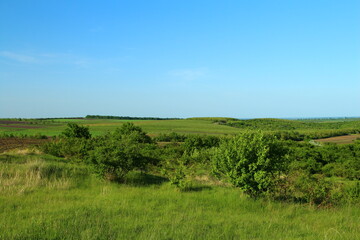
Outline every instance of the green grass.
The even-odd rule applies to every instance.
[[[116,120],[98,119],[94,120],[80,119],[56,119],[57,124],[52,123],[50,120],[44,120],[45,124],[31,125],[32,126],[38,126],[41,128],[34,128],[30,129],[0,126],[0,133],[6,133],[21,134],[34,135],[38,133],[50,136],[54,136],[60,134],[66,127],[66,123],[71,121],[80,124],[85,125],[90,127],[90,130],[93,135],[99,135],[103,134],[107,131],[113,131],[125,122],[132,122],[136,125],[141,126],[149,135],[157,135],[161,133],[166,133],[175,132],[183,134],[210,134],[214,135],[225,134],[234,134],[242,130],[240,130],[229,126],[215,124],[211,121],[205,120]]]
[[[360,210],[359,206],[352,205],[328,209],[317,209],[312,206],[248,199],[238,189],[211,185],[188,192],[179,192],[166,182],[156,180],[150,184],[120,184],[104,182],[91,175],[85,166],[72,164],[63,159],[34,154],[30,155],[15,154],[0,155],[0,178],[2,182],[0,190],[0,239],[315,239],[360,239],[360,233]]]
[[[270,132],[275,131],[296,131],[304,135],[314,136],[318,133],[323,133],[327,136],[343,135],[360,131],[360,120],[355,119],[351,120],[337,121],[332,120],[312,121],[308,120],[304,121],[296,120],[272,119],[259,119],[239,120],[227,118],[189,118],[191,119],[169,120],[128,120],[106,119],[63,119],[41,120],[22,120],[19,125],[15,124],[9,125],[0,123],[0,133],[13,134],[19,135],[23,134],[32,135],[40,134],[50,136],[59,135],[66,127],[66,123],[71,122],[75,122],[82,125],[89,126],[91,132],[94,136],[101,135],[108,131],[113,131],[125,122],[132,122],[136,125],[140,126],[147,133],[152,136],[158,135],[162,133],[168,133],[175,132],[181,134],[198,134],[221,135],[234,134],[249,130],[261,130]],[[16,127],[20,125],[30,127],[28,128]],[[337,131],[340,133],[335,133]]]
[[[310,121],[293,120],[281,119],[276,119],[266,118],[262,119],[258,118],[260,119],[238,120],[234,121],[230,121],[226,124],[239,128],[255,129],[270,130],[298,130],[296,131],[303,130],[312,130],[329,129],[327,130],[334,129],[342,129],[355,128],[360,129],[360,120],[354,120],[348,121],[344,120],[342,121],[338,120],[336,121],[330,120],[316,121],[318,120]]]

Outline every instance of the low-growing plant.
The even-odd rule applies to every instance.
[[[196,135],[194,136],[190,136],[185,140],[184,145],[186,151],[191,152],[195,150],[205,149],[209,148],[216,147],[219,145],[220,139],[221,138],[213,136],[209,136],[203,135],[205,136]]]
[[[334,182],[327,178],[322,174],[310,174],[309,172],[302,170],[298,170],[292,172],[278,180],[276,187],[270,196],[275,199],[284,200],[294,202],[306,203],[320,207],[326,207],[343,202],[348,200],[344,188],[343,184]]]
[[[43,152],[54,156],[61,157],[76,159],[84,159],[88,155],[89,151],[93,149],[93,142],[91,139],[79,138],[60,138],[49,142],[48,142],[38,147],[43,151]]]
[[[82,126],[77,125],[79,124],[73,123],[69,123],[68,122],[67,127],[62,133],[62,137],[63,136],[67,138],[83,138],[87,139],[91,138],[91,135],[88,127]]]
[[[118,140],[122,139],[126,139],[127,141],[131,141],[139,143],[152,143],[152,139],[138,126],[136,126],[132,123],[128,122],[126,122],[119,128],[117,128],[111,136],[113,138]]]
[[[89,155],[87,159],[90,164],[93,165],[93,169],[101,176],[107,179],[121,182],[124,178],[128,172],[136,167],[142,167],[144,158],[139,152],[138,146],[134,145],[129,145],[113,141],[108,141],[103,145],[94,147],[94,150],[90,151]]]
[[[172,133],[161,133],[157,136],[153,138],[154,141],[161,142],[184,142],[186,139],[188,137],[182,134],[179,134],[175,132],[170,132]]]
[[[346,188],[345,189],[345,193],[347,196],[347,200],[351,202],[360,201],[360,181],[356,181],[354,184]]]
[[[190,182],[187,177],[188,167],[183,159],[179,158],[181,159],[177,159],[169,160],[164,162],[161,170],[163,175],[165,175],[169,180],[171,184],[175,186],[181,191],[185,191],[189,189],[190,187]]]

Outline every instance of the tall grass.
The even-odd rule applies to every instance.
[[[26,153],[26,151],[17,153],[17,155],[11,154],[4,154],[0,155],[0,194],[5,195],[13,195],[31,192],[43,187],[54,190],[59,189],[68,189],[72,187],[76,187],[79,183],[79,180],[88,177],[88,172],[87,167],[62,162],[48,161],[41,157],[35,155],[26,156],[18,155]]]
[[[0,155],[1,186],[8,185],[0,191],[0,239],[359,239],[360,218],[360,208],[356,204],[330,209],[317,209],[308,205],[303,205],[248,199],[238,189],[227,187],[209,186],[188,192],[179,192],[165,181],[154,181],[147,184],[119,184],[104,182],[93,177],[84,166],[75,166],[55,158],[50,158],[39,155],[28,156],[8,155]],[[26,191],[20,191],[22,186],[26,186]]]

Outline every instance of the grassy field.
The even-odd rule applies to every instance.
[[[214,135],[225,134],[234,134],[242,130],[228,126],[216,124],[208,120],[133,120],[118,120],[98,119],[94,120],[84,119],[57,119],[53,121],[51,120],[34,121],[31,125],[30,122],[23,122],[7,124],[1,123],[5,121],[0,121],[0,133],[23,134],[31,135],[42,134],[49,136],[54,136],[60,134],[66,127],[66,122],[75,122],[79,124],[85,125],[90,127],[90,130],[93,135],[100,135],[108,131],[113,131],[125,122],[132,122],[136,125],[140,126],[150,135],[157,135],[161,133],[166,133],[175,132],[183,134],[210,134]]]
[[[120,184],[104,182],[91,175],[85,166],[71,164],[62,159],[24,151],[0,155],[0,239],[278,239],[360,239],[360,208],[356,205],[351,205],[327,209],[318,209],[312,206],[289,203],[270,202],[265,200],[255,200],[245,197],[238,189],[210,184],[200,185],[191,192],[179,192],[160,177],[133,173],[128,180],[128,184]]]
[[[48,136],[53,136],[58,135],[65,129],[68,122],[73,122],[90,127],[91,132],[94,136],[103,134],[108,131],[113,131],[125,122],[132,122],[140,127],[151,136],[155,136],[164,133],[168,133],[175,132],[181,134],[200,134],[219,135],[234,134],[249,130],[276,131],[296,131],[302,134],[312,135],[317,132],[343,131],[345,133],[354,133],[360,131],[360,119],[346,119],[312,120],[300,120],[268,119],[258,119],[240,120],[225,118],[195,118],[175,120],[128,120],[106,119],[85,119],[55,119],[45,120],[27,119],[20,121],[16,119],[0,119],[0,134],[5,133],[19,135],[23,134],[32,135],[40,134]]]

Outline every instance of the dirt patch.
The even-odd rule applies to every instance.
[[[9,128],[19,128],[30,129],[43,128],[39,126],[24,125],[20,125],[16,124],[12,125],[1,125],[0,123],[0,127]]]
[[[0,124],[28,124],[28,123],[20,121],[16,121],[6,120],[0,120]]]
[[[24,138],[0,138],[0,153],[3,152],[13,149],[22,148],[26,148],[30,146],[34,146],[43,144],[51,140],[50,138],[48,139],[44,139]]]
[[[7,120],[0,120],[0,127],[5,128],[15,128],[30,129],[43,128],[43,126],[38,126],[40,125],[35,124],[32,122],[21,121]]]
[[[328,142],[330,143],[343,144],[349,144],[351,143],[358,138],[360,138],[360,134],[355,134],[353,135],[349,135],[333,137],[330,138],[318,139],[314,141],[325,143]]]

